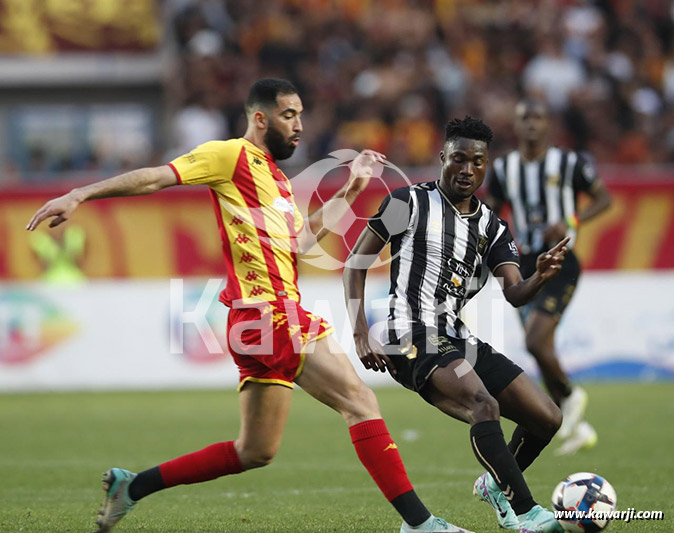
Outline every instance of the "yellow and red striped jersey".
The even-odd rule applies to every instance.
[[[297,237],[303,227],[304,221],[295,203],[289,180],[276,164],[271,156],[244,138],[223,141],[210,141],[169,163],[181,185],[204,184],[209,186],[222,241],[227,275],[227,284],[219,299],[230,307],[235,299],[247,302],[256,300],[275,301],[287,298],[299,301],[300,297],[297,285]]]

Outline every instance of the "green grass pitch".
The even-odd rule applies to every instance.
[[[137,471],[211,443],[236,438],[238,426],[237,397],[234,391],[0,395],[0,532],[92,532],[95,513],[101,500],[100,473],[114,465]],[[145,499],[116,529],[120,532],[397,532],[401,522],[359,464],[341,418],[297,389],[281,452],[270,467],[198,485],[177,487]],[[549,448],[526,474],[535,498],[548,507],[553,486],[568,474],[590,470],[606,477],[616,487],[619,509],[663,510],[665,521],[613,523],[608,531],[657,533],[674,531],[674,428],[674,384],[604,384],[587,386],[590,397],[588,416],[599,432],[598,447],[571,457],[557,458]],[[441,415],[411,392],[398,387],[377,390],[381,408],[419,494],[433,512],[477,532],[499,532],[491,509],[471,496],[472,482],[482,471],[470,450],[467,426]],[[504,425],[508,435],[513,425]]]

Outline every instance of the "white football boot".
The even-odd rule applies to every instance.
[[[557,437],[563,440],[568,439],[574,432],[577,426],[583,419],[588,400],[587,393],[581,387],[574,387],[570,395],[566,398],[562,399],[560,407],[562,412],[563,418],[562,424],[557,433]]]

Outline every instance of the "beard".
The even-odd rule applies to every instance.
[[[272,156],[276,160],[284,160],[292,156],[296,147],[290,143],[288,139],[284,138],[281,132],[270,123],[264,137],[264,141]]]

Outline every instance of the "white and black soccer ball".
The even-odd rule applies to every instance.
[[[576,532],[586,532],[591,533],[600,531],[606,528],[610,521],[604,518],[599,519],[595,516],[590,516],[589,513],[610,513],[616,509],[617,498],[616,493],[611,484],[602,477],[592,473],[583,472],[572,474],[557,485],[553,492],[552,499],[552,505],[556,511],[568,513],[568,517],[557,519],[565,531]]]

